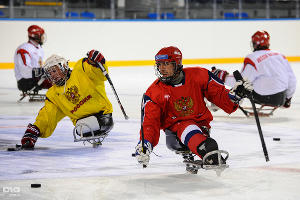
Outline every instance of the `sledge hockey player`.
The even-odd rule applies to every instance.
[[[45,33],[44,29],[39,26],[35,25],[28,26],[28,42],[21,44],[16,50],[14,56],[14,70],[18,89],[23,92],[23,96],[27,92],[33,90],[37,93],[40,89],[48,89],[53,85],[43,77],[44,72],[42,66],[44,54],[44,51],[42,47],[46,39]]]
[[[270,36],[267,31],[256,31],[252,36],[252,41],[251,41],[253,53],[250,54],[245,57],[243,67],[240,72],[244,78],[246,78],[252,83],[254,88],[253,95],[254,100],[256,104],[271,106],[276,108],[281,106],[286,108],[290,108],[292,96],[295,92],[296,88],[296,77],[290,65],[285,56],[278,52],[269,49],[270,43]],[[213,69],[212,72],[217,76],[227,85],[232,86],[235,82],[234,76],[229,76],[227,71],[219,69]]]
[[[47,79],[54,85],[46,92],[46,97],[45,104],[39,112],[35,122],[33,124],[29,124],[21,140],[22,148],[33,148],[36,142],[39,137],[44,138],[51,136],[56,127],[58,122],[68,115],[75,127],[73,131],[74,141],[87,141],[97,146],[101,144],[102,141],[113,127],[113,121],[112,114],[113,110],[112,105],[106,94],[104,81],[107,81],[98,65],[102,65],[108,73],[108,69],[105,63],[105,59],[99,51],[92,50],[87,53],[87,57],[78,60],[71,72],[66,59],[57,55],[53,55],[47,59],[43,66]]]
[[[161,49],[155,56],[156,65],[155,69],[158,79],[154,81],[143,96],[142,113],[142,121],[140,135],[140,140],[136,147],[135,156],[140,164],[147,166],[149,162],[152,149],[158,144],[161,130],[165,131],[167,147],[172,150],[177,151],[181,151],[187,149],[202,159],[209,153],[218,149],[218,144],[210,135],[210,123],[213,118],[211,113],[206,106],[204,97],[221,108],[229,114],[235,111],[238,107],[239,100],[245,96],[245,92],[253,90],[252,85],[247,81],[238,81],[234,87],[230,90],[226,89],[220,79],[208,70],[200,67],[195,67],[183,68],[182,61],[182,53],[177,47],[169,46]],[[225,164],[225,158],[219,164],[218,153],[210,155],[203,162],[207,165],[214,165]]]

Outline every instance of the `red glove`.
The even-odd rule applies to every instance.
[[[224,70],[216,69],[216,67],[212,67],[212,68],[211,72],[220,79],[224,82],[225,82],[225,79],[226,77],[229,73],[228,72]]]
[[[291,98],[286,98],[285,102],[283,106],[283,107],[288,108],[291,106]]]
[[[97,64],[101,63],[102,65],[105,64],[105,60],[104,56],[98,51],[96,50],[92,50],[87,52],[88,59],[90,64],[95,65],[95,63],[99,63]]]
[[[26,131],[25,132],[24,136],[22,137],[21,142],[23,148],[34,148],[35,144],[37,140],[40,135],[40,131],[38,127],[34,125],[30,124],[29,124]]]

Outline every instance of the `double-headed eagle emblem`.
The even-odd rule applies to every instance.
[[[174,102],[174,106],[177,112],[178,111],[180,113],[179,116],[186,116],[191,114],[195,111],[192,110],[193,105],[194,105],[193,101],[191,97],[180,97],[182,98],[178,99]]]
[[[71,86],[70,89],[69,87],[65,93],[66,98],[71,102],[74,104],[75,104],[79,101],[80,95],[79,93],[78,95],[78,88],[75,86]]]

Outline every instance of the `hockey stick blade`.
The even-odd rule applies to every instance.
[[[15,147],[11,147],[7,148],[7,151],[13,151],[28,150],[34,150],[34,148],[23,148],[22,145],[16,144],[16,146]]]

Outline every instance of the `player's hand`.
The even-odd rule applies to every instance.
[[[233,102],[238,104],[241,99],[244,98],[253,91],[253,86],[251,82],[246,79],[243,81],[241,80],[237,81],[233,88],[230,90],[229,95],[230,98]]]
[[[105,63],[105,59],[104,57],[99,51],[95,50],[91,50],[87,52],[87,55],[89,63],[96,66],[100,64],[104,65]]]
[[[32,77],[35,78],[39,78],[43,76],[44,74],[44,69],[39,67],[37,68],[32,68]]]
[[[150,142],[146,140],[144,142],[144,147],[142,147],[142,143],[140,140],[139,142],[135,148],[136,149],[135,156],[137,159],[138,163],[143,165],[145,167],[149,164],[150,156],[150,155],[152,151],[152,146]]]
[[[38,127],[34,125],[30,124],[27,126],[27,130],[26,130],[24,135],[21,140],[22,148],[34,148],[35,144],[37,140],[40,135],[40,131]]]
[[[289,108],[291,105],[291,98],[286,98],[285,102],[283,106],[285,108]]]
[[[225,82],[225,79],[226,77],[229,73],[225,70],[217,69],[217,68],[213,66],[211,69],[211,72],[220,79],[224,82]]]

